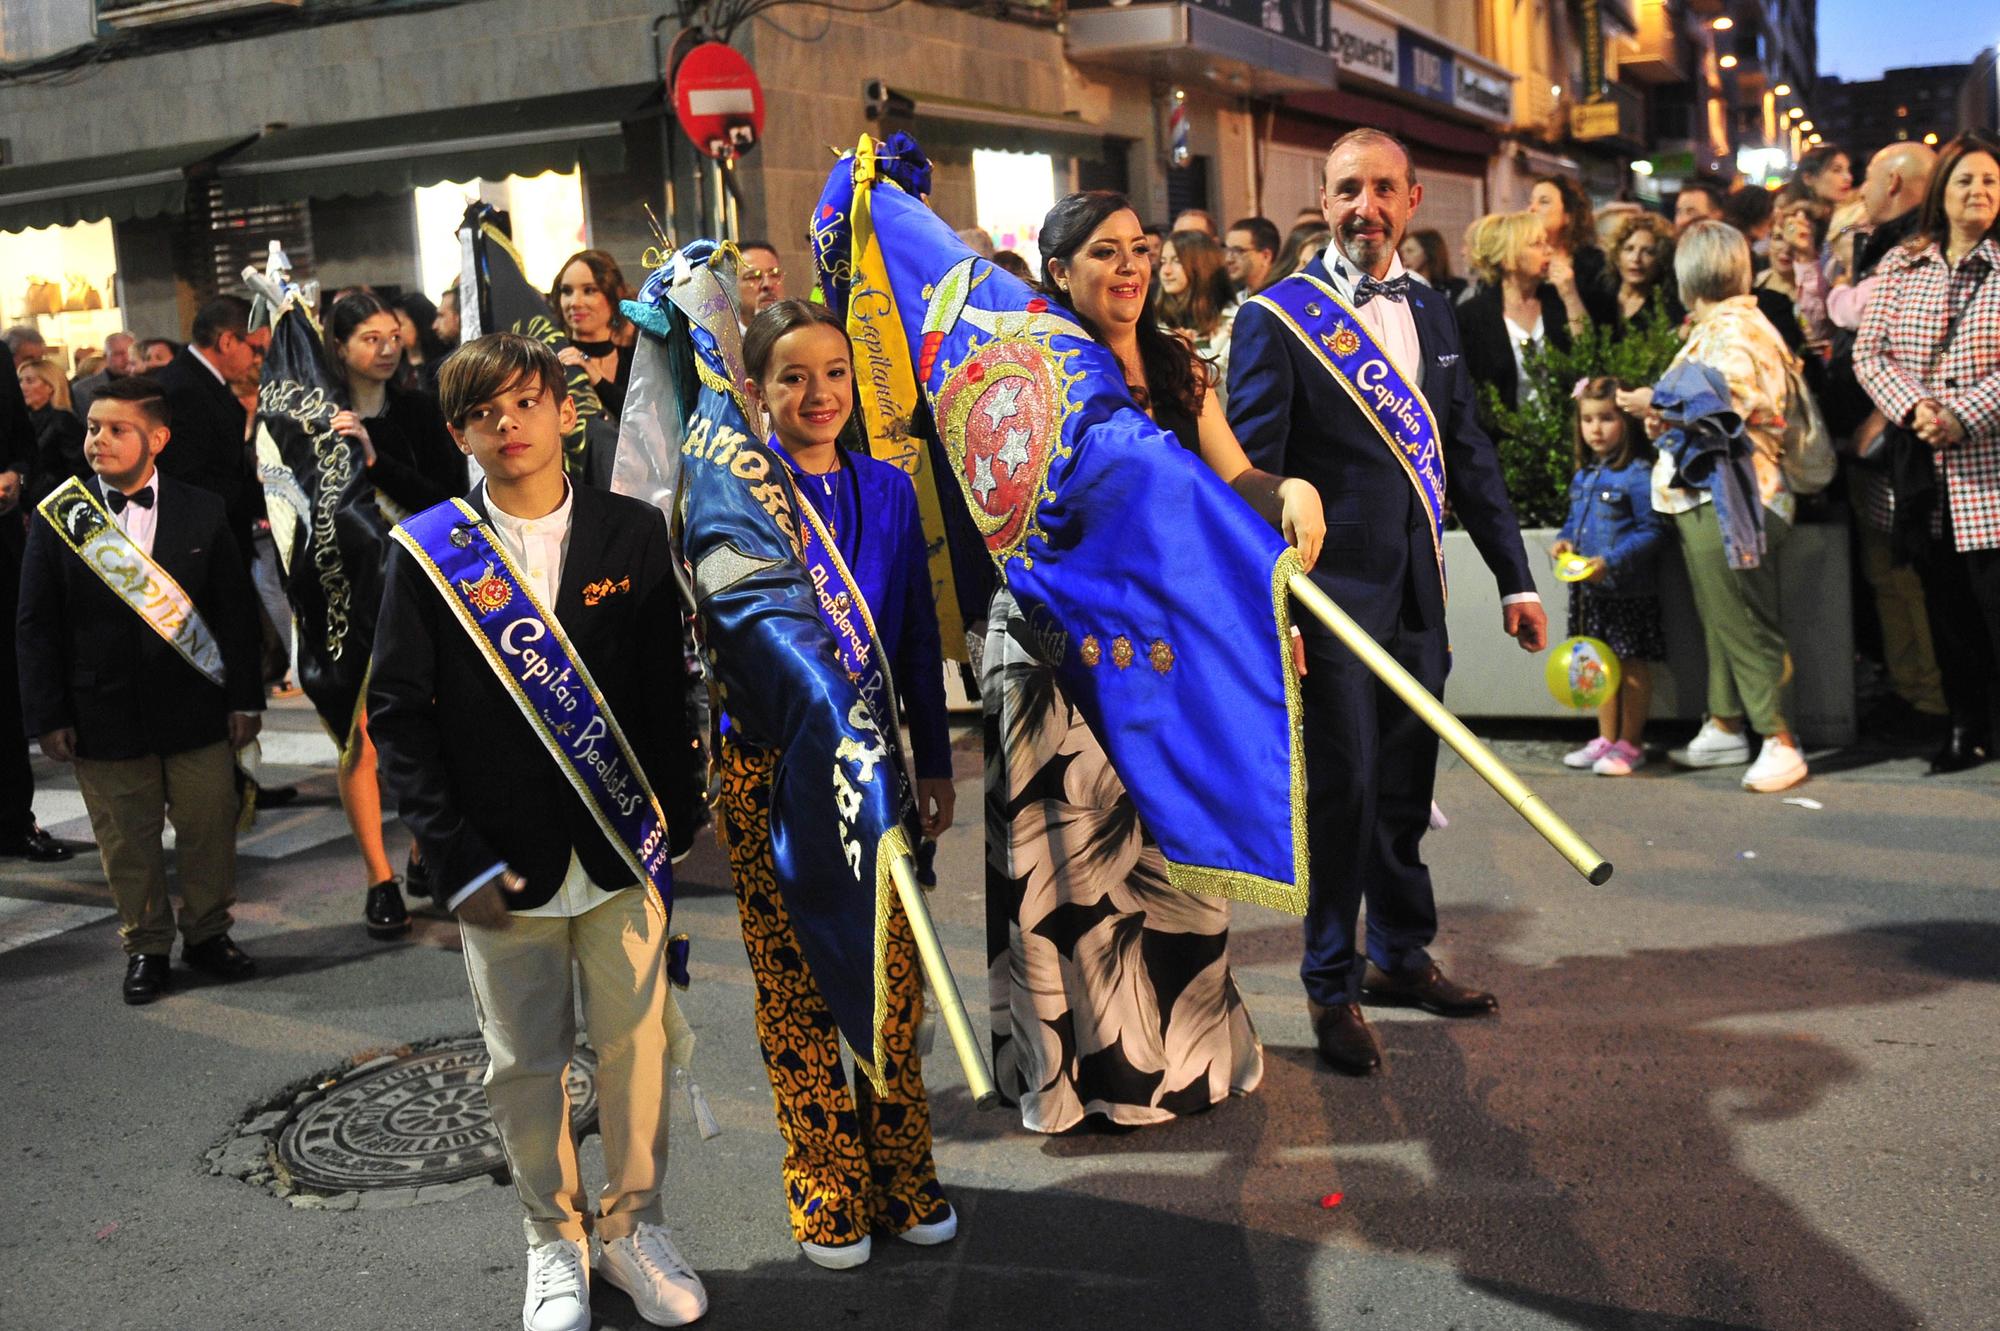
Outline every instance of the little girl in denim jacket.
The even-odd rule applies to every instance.
[[[1625,776],[1645,763],[1642,736],[1652,693],[1650,662],[1665,659],[1655,567],[1669,529],[1666,517],[1652,509],[1651,474],[1655,453],[1640,423],[1617,406],[1616,395],[1624,386],[1611,377],[1579,380],[1573,393],[1576,407],[1575,474],[1571,482],[1569,514],[1550,553],[1558,559],[1574,554],[1588,560],[1582,578],[1570,587],[1569,634],[1600,639],[1617,655],[1623,671],[1620,688],[1599,707],[1599,737],[1564,757],[1565,765],[1607,776]]]

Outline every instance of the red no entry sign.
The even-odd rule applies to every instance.
[[[708,42],[692,48],[682,60],[673,78],[673,98],[677,120],[693,142],[707,154],[718,159],[739,156],[753,148],[763,132],[765,111],[762,87],[748,61],[737,50],[723,42]]]

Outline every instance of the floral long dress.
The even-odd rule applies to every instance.
[[[1025,1127],[1054,1134],[1098,1113],[1122,1125],[1146,1125],[1205,1110],[1232,1094],[1249,1093],[1262,1081],[1262,1050],[1227,961],[1228,901],[1182,892],[1168,885],[1165,862],[1100,745],[1032,649],[1033,637],[1004,589],[993,602],[981,668],[985,719],[989,972],[996,1079],[1003,1094],[1019,1102]]]

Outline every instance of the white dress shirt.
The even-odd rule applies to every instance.
[[[152,488],[153,502],[151,508],[127,502],[121,510],[112,513],[113,521],[146,556],[152,556],[160,502],[157,470],[149,473],[141,488]],[[109,497],[112,487],[99,481],[105,493],[106,509],[112,508]]]
[[[1399,372],[1415,387],[1422,382],[1422,350],[1413,312],[1407,299],[1399,301],[1378,295],[1355,311],[1362,324],[1388,355]],[[1333,288],[1352,306],[1360,271],[1340,250],[1337,244],[1329,244],[1323,255]],[[1531,591],[1502,596],[1501,606],[1530,602],[1541,604],[1539,594]],[[1399,256],[1392,254],[1391,264],[1382,281],[1388,282],[1406,274]]]
[[[573,492],[565,481],[564,499],[554,511],[540,518],[524,519],[505,512],[488,493],[485,502],[492,530],[543,610],[553,617],[567,551],[573,507]],[[549,901],[539,906],[515,910],[513,914],[525,917],[569,918],[581,915],[607,902],[606,891],[595,886],[573,850],[562,883]],[[461,888],[448,903],[452,910],[507,867],[497,863]]]

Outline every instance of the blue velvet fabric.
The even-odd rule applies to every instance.
[[[1307,886],[1303,820],[1303,769],[1289,697],[1288,603],[1274,589],[1296,565],[1283,540],[1207,467],[1135,405],[1115,358],[1051,301],[967,249],[943,220],[891,182],[873,183],[871,211],[890,290],[875,290],[851,270],[854,158],[837,165],[815,212],[813,241],[824,292],[875,317],[892,302],[899,313],[906,356],[934,414],[964,502],[1061,686],[1104,747],[1178,885],[1303,910]]]

